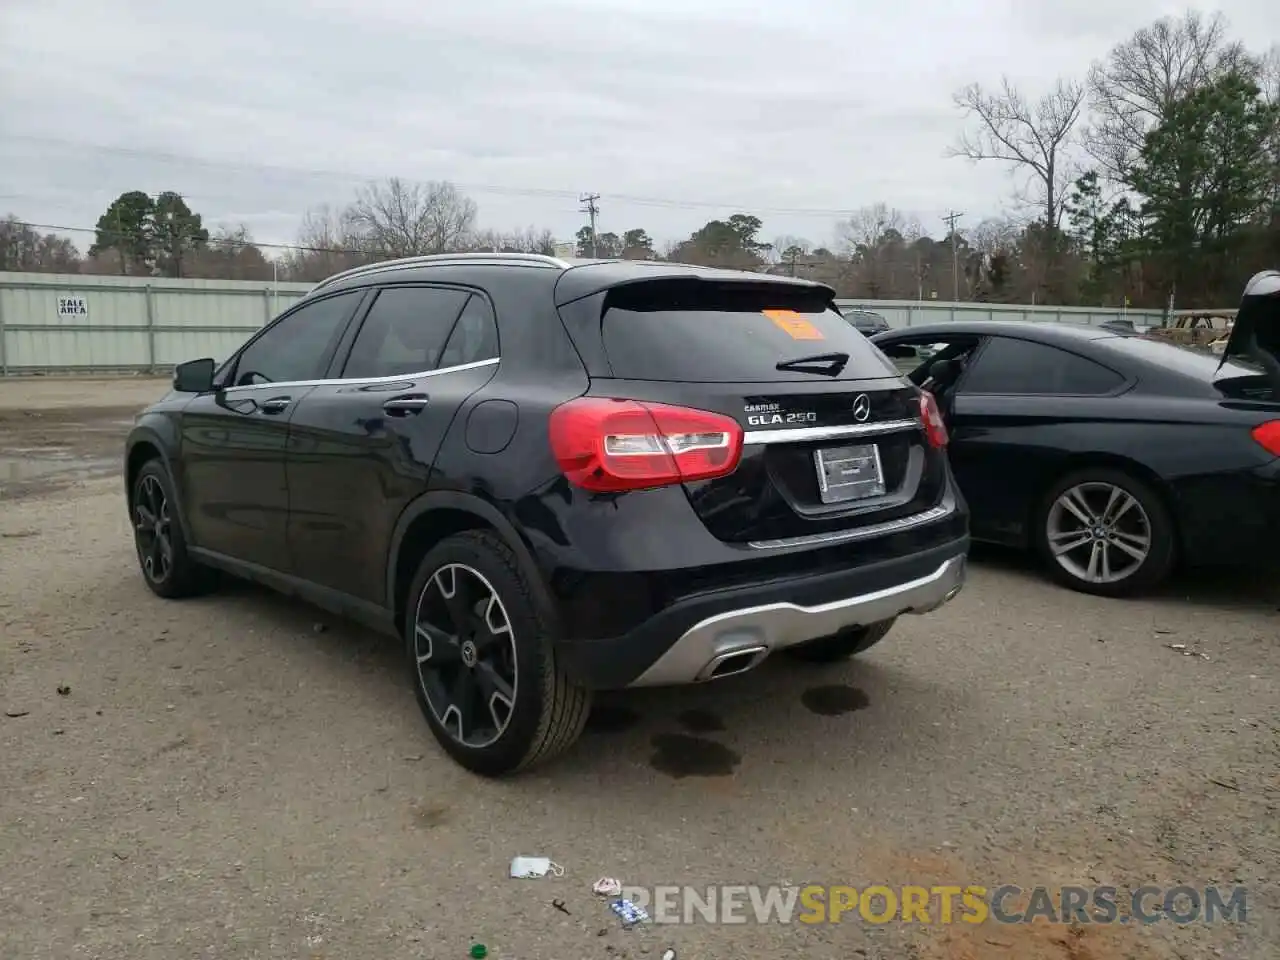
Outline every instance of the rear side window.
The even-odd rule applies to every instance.
[[[693,279],[640,283],[614,289],[605,297],[601,322],[602,343],[615,377],[626,379],[692,382],[777,382],[850,380],[899,376],[898,371],[835,308],[822,292],[776,284],[721,284]],[[834,377],[810,370],[777,370],[778,363],[833,353],[847,354],[849,358],[840,373]]]
[[[498,357],[498,343],[496,323],[493,311],[487,300],[478,295],[472,295],[459,317],[445,346],[439,366],[443,368],[473,363]]]
[[[436,368],[445,344],[468,297],[467,292],[444,288],[420,287],[402,287],[381,290],[367,314],[353,345],[342,375],[347,379],[389,377],[429,371]]]
[[[1072,353],[1044,344],[1008,337],[993,337],[972,363],[960,388],[962,393],[1014,395],[1101,395],[1109,393],[1123,385],[1124,377],[1108,368]]]

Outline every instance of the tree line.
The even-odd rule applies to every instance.
[[[571,241],[578,256],[660,259],[804,276],[830,283],[841,295],[871,299],[924,299],[1146,307],[1231,305],[1252,272],[1280,264],[1280,44],[1260,52],[1230,38],[1225,19],[1193,13],[1158,20],[1119,43],[1078,77],[1061,78],[1036,98],[1006,80],[991,88],[974,83],[953,95],[962,127],[950,154],[973,162],[1002,164],[1013,177],[1012,211],[934,236],[915,216],[881,203],[865,206],[836,224],[832,239],[818,244],[794,235],[764,239],[762,219],[744,211],[705,223],[684,239],[659,246],[646,229],[596,230],[585,224]],[[0,221],[0,269],[180,277],[313,281],[359,263],[411,255],[464,251],[556,252],[556,238],[544,228],[500,232],[479,226],[477,203],[450,183],[392,179],[364,186],[345,207],[315,207],[303,217],[295,244],[277,252],[255,243],[245,226],[209,230],[179,193],[128,192],[118,197],[98,219],[92,243],[83,255],[70,240],[10,217]]]

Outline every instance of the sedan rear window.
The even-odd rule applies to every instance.
[[[703,281],[676,280],[642,283],[613,289],[605,299],[601,330],[604,348],[615,376],[624,379],[694,382],[752,382],[837,381],[900,376],[893,364],[840,314],[822,290],[778,284],[720,284]],[[833,355],[848,357],[843,363],[815,360],[812,370],[802,361]]]

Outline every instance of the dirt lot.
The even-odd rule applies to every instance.
[[[903,620],[875,655],[838,669],[776,665],[708,687],[604,697],[581,744],[559,764],[511,782],[479,782],[442,758],[419,716],[391,643],[243,584],[190,603],[154,599],[137,573],[115,460],[131,411],[164,388],[162,383],[0,382],[0,958],[461,958],[479,940],[494,958],[658,957],[671,945],[682,960],[753,957],[1080,960],[1273,957],[1280,934],[1280,587],[1277,575],[1182,580],[1160,598],[1122,604],[1056,590],[1009,556],[978,554],[969,588],[941,614]],[[1247,924],[1065,927],[892,924],[664,926],[625,932],[589,890],[601,874],[632,884],[975,884],[1246,885]],[[507,880],[514,854],[547,855],[566,869],[563,878]]]

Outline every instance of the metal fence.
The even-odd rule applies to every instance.
[[[842,299],[837,301],[842,307],[854,307],[878,313],[894,328],[960,320],[1018,320],[1096,325],[1109,321],[1126,319],[1137,325],[1158,325],[1165,315],[1159,310],[1126,310],[1111,308],[1067,307],[1033,305],[899,300],[864,300]]]
[[[310,290],[310,284],[10,273],[0,273],[0,375],[166,371],[184,360],[209,356],[222,360],[264,324]],[[1161,312],[993,304],[841,300],[841,305],[862,307],[882,314],[894,328],[957,319],[1021,319],[1091,324],[1124,317],[1138,323],[1159,323]]]

